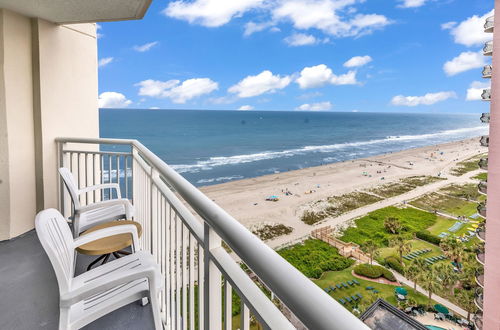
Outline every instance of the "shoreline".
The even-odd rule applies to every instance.
[[[463,140],[416,148],[369,157],[261,176],[201,187],[199,189],[245,226],[249,228],[267,223],[283,224],[294,229],[292,233],[265,242],[269,245],[275,247],[307,235],[318,226],[337,225],[353,218],[351,213],[358,213],[366,209],[379,208],[397,196],[371,204],[314,225],[308,225],[299,220],[304,209],[310,209],[312,204],[328,197],[358,190],[365,190],[378,185],[389,183],[404,177],[422,175],[441,176],[452,179],[448,172],[459,162],[487,151],[487,149],[479,145],[477,137]],[[439,187],[450,184],[450,180],[443,180],[437,183],[421,187],[402,195],[424,194],[427,190],[435,185]],[[281,199],[277,202],[265,201],[266,197],[276,195]],[[285,191],[290,191],[293,195],[285,195]],[[452,177],[458,180],[462,177]]]

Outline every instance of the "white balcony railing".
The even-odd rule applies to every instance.
[[[69,168],[81,186],[110,182],[121,184],[125,197],[132,200],[136,210],[135,220],[143,226],[143,234],[140,240],[141,248],[152,253],[161,267],[165,280],[165,290],[161,298],[161,310],[166,329],[232,329],[232,317],[233,291],[241,301],[239,329],[249,330],[251,317],[265,329],[290,329],[305,327],[309,329],[368,329],[366,325],[338,303],[200,191],[193,186],[137,140],[58,138],[58,165]],[[253,273],[258,280],[259,286],[242,268],[221,245],[221,241],[225,242]],[[70,200],[61,183],[59,190],[61,212],[67,216],[71,213]],[[109,198],[110,191],[100,195],[86,195],[81,198],[83,204]]]
[[[493,52],[493,41],[490,41],[486,42],[483,48],[483,55],[488,56],[492,56]]]
[[[494,16],[489,16],[491,17],[486,18],[484,26],[484,32],[490,33],[493,32],[494,28]]]
[[[491,78],[492,74],[492,69],[493,71],[492,65],[485,65],[483,68],[482,73],[482,77],[486,79],[489,78]]]

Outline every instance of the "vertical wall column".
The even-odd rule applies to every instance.
[[[498,302],[500,298],[500,240],[498,237],[500,234],[500,33],[493,33],[493,54],[492,61],[493,71],[492,75],[491,98],[488,169],[487,211],[485,257],[484,301],[483,320],[483,329],[500,329],[500,314],[498,311]],[[500,10],[495,10],[495,23],[500,22]],[[495,8],[500,9],[500,0],[495,0]]]

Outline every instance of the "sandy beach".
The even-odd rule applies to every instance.
[[[311,230],[323,225],[337,225],[376,209],[397,203],[440,188],[451,183],[465,182],[473,173],[459,177],[449,175],[449,170],[459,162],[487,151],[487,149],[479,145],[478,139],[474,138],[455,142],[413,149],[366,158],[314,167],[225,183],[199,188],[207,195],[248,228],[264,223],[280,223],[294,228],[293,233],[265,242],[273,247],[289,242],[309,234]],[[402,195],[390,198],[352,211],[335,218],[329,218],[317,225],[307,225],[300,220],[303,211],[315,202],[331,196],[347,193],[358,190],[364,190],[405,177],[416,175],[428,175],[444,177],[448,179],[421,187]],[[278,202],[264,201],[270,194],[280,197]],[[293,194],[286,196],[287,190]]]

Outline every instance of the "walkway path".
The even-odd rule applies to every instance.
[[[458,177],[450,175],[446,177],[448,180],[442,180],[416,188],[406,193],[385,199],[381,201],[358,208],[334,218],[329,219],[313,226],[307,226],[310,230],[328,225],[334,227],[352,220],[384,207],[392,206],[418,197],[437,190],[451,184],[457,184],[470,183],[472,177],[482,172],[482,170],[475,170]],[[305,232],[300,230],[295,230],[289,235],[283,236],[271,241],[266,242],[270,247],[275,248],[284,244],[285,243],[296,240],[304,236]]]

